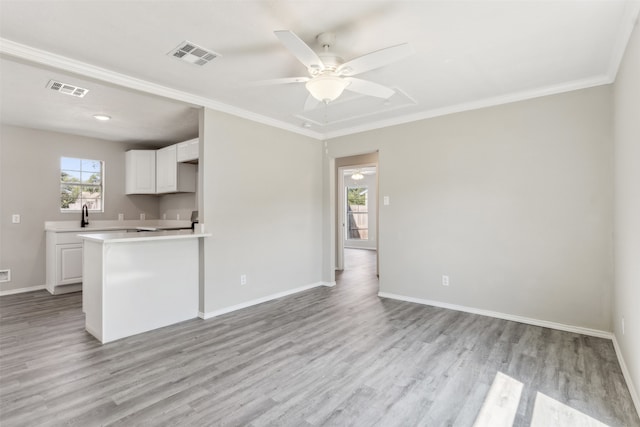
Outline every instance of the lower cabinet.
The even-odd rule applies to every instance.
[[[83,247],[81,239],[77,236],[78,232],[56,232],[46,231],[46,288],[52,294],[57,294],[78,291],[82,289]]]
[[[57,275],[57,285],[73,284],[82,282],[83,248],[82,244],[69,244],[65,245],[56,245]]]

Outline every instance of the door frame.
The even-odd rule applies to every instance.
[[[371,161],[366,162],[362,161],[358,161],[343,163],[339,161],[348,157],[356,157],[361,155],[341,157],[343,158],[334,158],[334,172],[336,177],[335,198],[335,209],[333,218],[336,239],[334,247],[335,255],[335,266],[334,271],[344,270],[344,249],[345,245],[344,236],[345,230],[344,219],[344,212],[345,208],[344,203],[345,194],[344,190],[345,184],[343,170],[361,167],[376,167],[376,173],[375,189],[376,195],[376,205],[370,208],[376,209],[376,220],[374,225],[376,230],[376,274],[379,273],[379,209],[380,202],[379,191],[379,162],[378,151],[360,154],[363,156],[375,155],[376,159],[375,162]]]

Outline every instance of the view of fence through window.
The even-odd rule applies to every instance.
[[[103,161],[63,157],[62,156],[60,165],[61,173],[61,212],[74,211],[80,211],[85,203],[90,211],[103,211]]]
[[[348,226],[347,239],[354,240],[368,240],[368,189],[364,186],[359,186],[357,187],[347,187],[346,195],[347,199],[346,207],[347,211],[347,220]]]

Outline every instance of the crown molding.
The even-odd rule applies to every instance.
[[[524,91],[450,106],[420,112],[397,117],[391,119],[378,121],[374,123],[353,127],[326,133],[325,137],[327,140],[349,135],[408,123],[456,113],[474,110],[501,105],[552,95],[608,84],[613,82],[608,75],[604,75],[597,77],[581,80],[574,81],[558,85],[554,85],[528,91]]]
[[[302,135],[318,140],[323,140],[324,134],[297,126],[204,97],[140,79],[60,55],[9,40],[4,38],[0,38],[0,54],[51,67],[138,91],[186,103],[196,107],[203,107],[237,116],[242,118]]]

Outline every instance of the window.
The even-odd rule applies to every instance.
[[[346,208],[348,229],[346,238],[349,240],[368,240],[368,189],[365,187],[347,187],[346,197],[347,199]]]
[[[60,176],[61,212],[79,212],[86,203],[89,211],[100,212],[104,211],[103,195],[104,191],[103,179],[104,175],[104,163],[98,160],[80,159],[76,158],[62,157],[60,164],[61,174]]]

